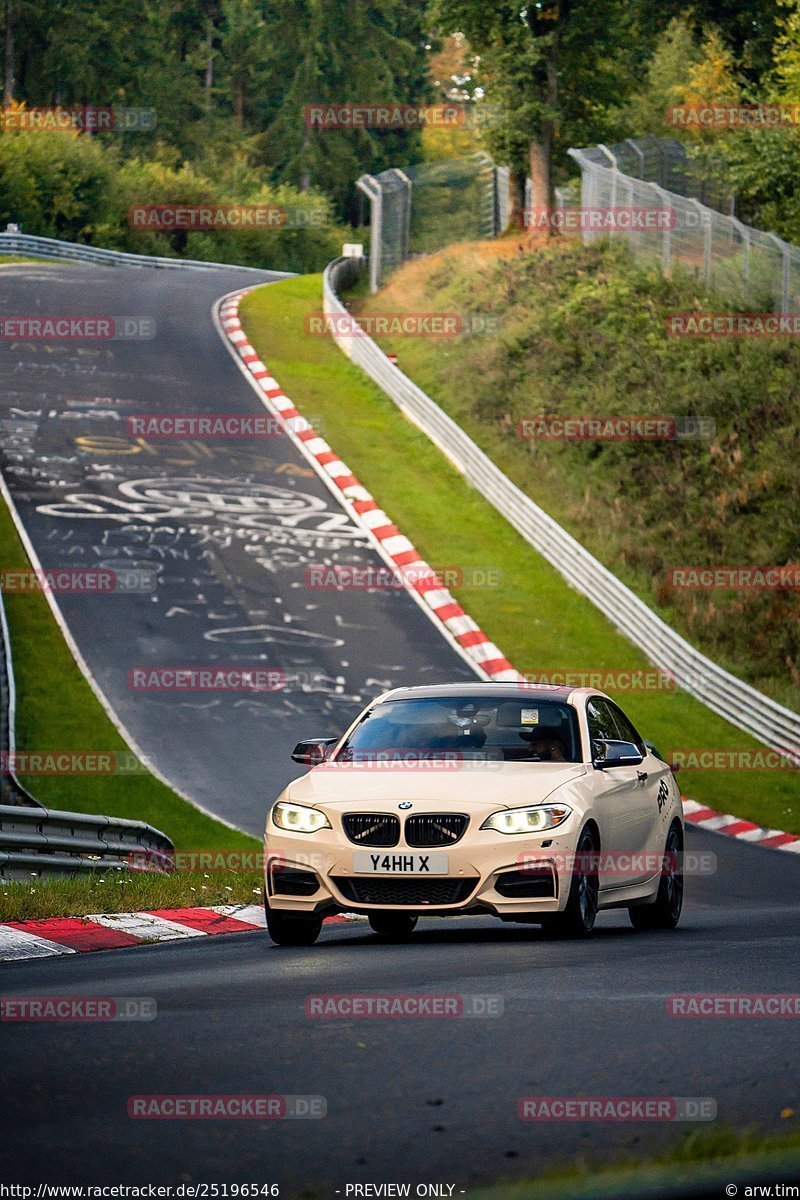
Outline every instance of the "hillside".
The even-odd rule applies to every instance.
[[[673,586],[672,571],[687,566],[781,565],[797,561],[800,502],[796,463],[800,437],[800,347],[791,338],[695,339],[668,337],[664,323],[669,314],[727,309],[688,277],[663,278],[659,270],[635,264],[620,246],[581,246],[563,238],[551,245],[522,246],[510,239],[486,249],[473,243],[406,264],[376,296],[354,302],[361,312],[482,313],[492,331],[452,337],[390,337],[377,340],[398,356],[400,367],[457,419],[515,482],[684,635],[726,667],[789,707],[800,708],[800,598],[797,590],[691,590]],[[549,440],[529,436],[541,418],[649,417],[670,419],[692,417],[713,421],[714,434],[687,440]]]

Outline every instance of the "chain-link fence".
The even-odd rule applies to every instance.
[[[455,242],[490,238],[502,230],[507,212],[509,182],[507,169],[496,166],[488,155],[481,152],[464,159],[434,161],[402,169],[394,168],[375,175],[362,175],[357,185],[370,199],[370,287],[375,292],[388,273],[412,255],[433,252]]]
[[[583,228],[584,242],[603,237],[624,238],[634,255],[659,260],[666,270],[679,265],[732,303],[766,311],[785,312],[797,311],[800,300],[800,249],[780,239],[777,235],[755,229],[718,210],[719,205],[732,213],[734,203],[717,184],[702,181],[692,160],[687,160],[679,143],[651,137],[611,147],[600,146],[567,151],[582,169],[580,205],[583,212],[635,209],[648,210],[670,217],[621,229],[611,222],[601,230]],[[573,203],[567,194],[558,200],[563,208]]]
[[[650,182],[679,195],[694,199],[706,206],[729,215],[735,214],[735,195],[717,178],[714,161],[688,157],[684,144],[676,140],[649,135],[608,146],[602,144],[579,151],[568,151],[573,157],[580,152],[588,162],[597,166],[614,169],[626,175]]]

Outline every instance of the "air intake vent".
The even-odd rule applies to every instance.
[[[389,814],[358,813],[343,815],[343,828],[348,838],[353,842],[363,846],[390,847],[397,845],[400,835],[400,823],[398,818]]]
[[[445,814],[425,814],[410,816],[405,823],[405,840],[410,847],[431,847],[448,846],[458,841],[463,835],[470,819],[464,814],[443,813]]]
[[[357,904],[400,905],[423,907],[456,904],[466,900],[477,885],[479,879],[441,878],[435,880],[411,878],[383,877],[332,877],[332,881],[347,899]]]

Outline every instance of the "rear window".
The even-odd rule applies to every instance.
[[[336,757],[337,761],[352,762],[412,758],[433,759],[455,755],[470,759],[531,762],[581,762],[580,741],[575,710],[566,703],[527,697],[516,699],[461,696],[387,701],[370,710],[343,744]]]

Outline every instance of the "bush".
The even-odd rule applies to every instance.
[[[27,233],[149,255],[184,257],[302,273],[317,271],[340,252],[342,242],[353,239],[352,230],[335,224],[330,201],[316,192],[301,193],[287,186],[267,186],[263,174],[234,156],[228,165],[210,161],[208,174],[197,163],[172,165],[162,157],[121,159],[115,146],[88,135],[59,132],[4,131],[0,135],[0,227],[14,221]],[[127,214],[135,204],[192,204],[281,205],[300,218],[297,227],[198,232],[132,228]]]

